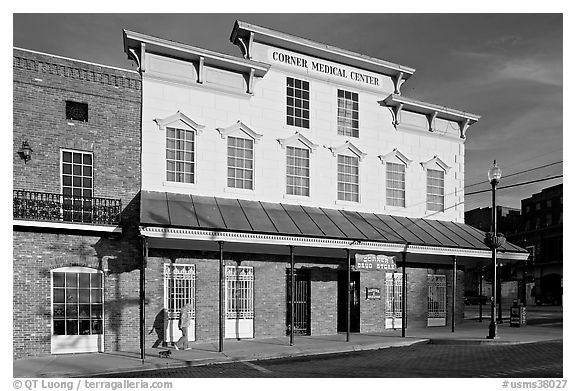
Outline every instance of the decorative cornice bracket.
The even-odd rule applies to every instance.
[[[434,128],[433,125],[438,113],[437,111],[433,111],[432,113],[426,114],[426,116],[428,123],[428,129],[430,132],[434,132]]]
[[[459,123],[460,133],[460,138],[462,139],[466,139],[466,132],[468,128],[470,125],[470,120],[468,119],[464,119],[463,121],[457,122]]]
[[[400,88],[403,83],[405,80],[404,78],[403,80],[404,72],[397,72],[399,73],[394,76],[393,75],[394,89],[395,87],[394,93],[400,95],[401,95]]]

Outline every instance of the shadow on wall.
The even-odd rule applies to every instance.
[[[165,346],[165,341],[164,343],[165,337],[165,308],[159,311],[154,320],[154,322],[148,334],[149,335],[156,331],[157,338],[152,347],[155,348],[159,346]]]

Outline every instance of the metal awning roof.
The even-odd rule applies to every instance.
[[[409,245],[424,253],[429,249],[461,249],[474,251],[485,255],[491,250],[484,242],[485,232],[465,224],[446,221],[407,217],[288,204],[159,192],[141,191],[140,225],[144,227],[174,229],[180,233],[189,230],[196,232],[216,232],[224,234],[228,237],[232,234],[260,234],[264,238],[292,238],[301,242],[306,238],[320,246],[323,240],[383,243],[399,247]],[[523,259],[527,257],[527,251],[510,243],[505,243],[497,252],[507,254],[510,259]]]

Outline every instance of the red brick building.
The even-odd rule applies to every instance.
[[[139,331],[139,271],[141,256],[138,234],[138,220],[140,180],[140,116],[141,84],[139,75],[135,72],[19,49],[13,49],[13,216],[14,358],[55,353],[115,350],[138,346]]]

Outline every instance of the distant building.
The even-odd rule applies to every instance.
[[[521,203],[522,207],[521,231],[509,235],[507,239],[511,242],[527,249],[531,254],[526,269],[528,282],[527,297],[528,302],[560,304],[562,300],[563,252],[563,184],[559,184],[532,195],[530,198],[523,199]],[[521,270],[516,270],[517,274],[521,274]]]
[[[524,292],[521,282],[518,292],[520,299],[526,293],[525,302],[535,304],[539,303],[560,304],[562,299],[563,227],[563,184],[544,189],[528,198],[521,200],[521,210],[498,206],[497,211],[498,222],[497,227],[498,232],[503,233],[507,241],[527,249],[531,255],[526,264],[521,262],[507,264],[502,268],[502,280],[524,281],[526,288]],[[465,211],[465,223],[482,230],[489,232],[491,228],[492,208],[488,207]],[[467,268],[466,279],[466,291],[477,291],[477,285],[479,281],[478,268]]]

